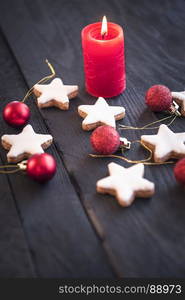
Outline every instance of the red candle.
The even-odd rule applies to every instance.
[[[116,24],[108,22],[108,24],[104,18],[104,21],[88,25],[82,31],[82,45],[84,61],[85,80],[85,84],[87,92],[92,95],[96,97],[113,97],[118,95],[124,91],[126,87],[125,59],[124,56],[124,37],[122,27]]]

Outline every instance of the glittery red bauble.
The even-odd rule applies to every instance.
[[[17,127],[24,125],[28,120],[30,116],[30,110],[28,106],[22,102],[16,101],[12,101],[6,105],[3,111],[3,117],[6,122],[10,125]]]
[[[90,140],[92,146],[95,151],[96,152],[102,154],[109,155],[107,154],[112,154],[117,151],[120,145],[120,137],[118,133],[114,128],[110,126],[104,125],[105,126],[101,126],[95,129],[91,135]]]
[[[174,174],[177,181],[185,185],[185,158],[184,158],[180,160],[176,163],[176,164],[174,168]]]
[[[42,182],[44,182],[50,180],[54,175],[56,171],[56,164],[55,160],[52,155],[45,153],[41,153],[43,154],[36,154],[30,157],[27,162],[27,169],[26,169],[28,176],[29,176],[37,181]]]
[[[155,85],[151,87],[150,87],[146,93],[145,97],[145,101],[146,103],[152,111],[157,112],[168,110],[169,110],[171,105],[172,105],[172,97],[171,92],[166,86],[162,85]]]

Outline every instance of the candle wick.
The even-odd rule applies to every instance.
[[[108,34],[104,33],[102,35],[102,39],[104,40],[106,35]]]

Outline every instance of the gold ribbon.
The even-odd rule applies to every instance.
[[[171,115],[169,116],[156,121],[150,123],[145,125],[146,126],[141,127],[137,127],[124,125],[119,125],[120,129],[123,130],[142,130],[149,129],[147,130],[154,129],[158,129],[159,127],[160,126],[150,127],[151,126],[158,123],[169,119],[172,118],[172,120],[167,124],[165,125],[169,126],[174,122],[177,116],[178,115],[173,116],[175,115]]]
[[[48,66],[51,72],[51,74],[47,76],[46,76],[37,82],[36,84],[39,84],[47,82],[48,80],[53,78],[56,74],[56,73],[53,67],[50,62],[46,59],[46,63]],[[34,87],[33,85],[28,91],[24,97],[21,101],[21,102],[25,102],[26,99],[32,94]]]
[[[142,141],[138,140],[136,140],[131,143],[140,143],[144,148],[145,149],[149,152],[149,156],[145,159],[141,160],[131,160],[123,156],[123,152],[124,150],[122,149],[122,156],[116,155],[110,154],[112,155],[102,155],[90,154],[88,155],[94,158],[104,158],[108,157],[121,159],[127,162],[132,164],[143,163],[145,165],[159,165],[170,164],[174,163],[174,161],[160,162],[153,162],[149,161],[152,159],[153,154],[152,150],[142,143]]]
[[[0,166],[0,172],[2,174],[8,174],[15,173],[19,171],[20,171],[20,169],[18,165],[2,165],[4,166]],[[1,170],[3,168],[13,168],[13,170]],[[15,168],[17,169],[14,169]]]

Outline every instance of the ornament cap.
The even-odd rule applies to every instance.
[[[25,171],[27,168],[27,160],[25,160],[17,164],[20,170]]]
[[[167,112],[173,115],[180,116],[181,116],[181,113],[179,111],[179,105],[174,101],[173,101],[168,111]]]
[[[129,149],[131,148],[131,142],[126,139],[127,138],[121,137],[120,138],[120,148]]]

